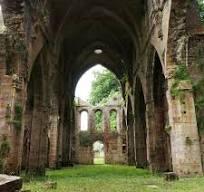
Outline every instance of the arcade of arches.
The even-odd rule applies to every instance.
[[[120,80],[124,102],[121,124],[127,137],[127,163],[139,167],[146,167],[153,171],[173,171],[179,175],[201,175],[203,171],[204,151],[203,121],[204,116],[203,105],[204,90],[203,85],[204,67],[204,29],[199,17],[196,1],[180,0],[113,0],[109,1],[99,0],[88,0],[84,1],[72,0],[1,0],[4,28],[0,33],[0,134],[1,144],[5,142],[9,143],[9,152],[4,160],[4,172],[8,173],[13,172],[18,173],[22,169],[35,174],[44,174],[46,167],[56,168],[69,165],[75,162],[77,152],[75,134],[77,121],[74,103],[74,93],[77,82],[83,73],[98,62],[113,72]]]

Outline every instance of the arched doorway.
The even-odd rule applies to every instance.
[[[115,74],[108,70],[103,68],[102,71],[94,71],[94,67],[90,69],[94,73],[94,77],[90,73],[89,69],[84,75],[89,77],[82,77],[79,83],[82,83],[83,86],[77,84],[75,102],[75,117],[76,121],[75,136],[75,146],[76,162],[80,164],[87,164],[96,163],[93,157],[97,155],[97,158],[100,162],[100,164],[105,161],[108,164],[117,164],[126,163],[126,131],[126,127],[122,125],[122,120],[123,100],[121,92],[120,83]],[[84,120],[85,116],[84,111],[88,111],[88,129],[86,128]],[[102,149],[105,150],[98,153],[99,149],[95,149],[95,146],[98,147],[102,146],[102,143],[92,143],[96,141],[103,141],[103,145]],[[89,91],[91,95],[90,97],[80,97],[80,92],[83,94]],[[87,83],[86,79],[93,79],[91,83]],[[90,90],[88,87],[88,84],[93,85]],[[80,82],[84,78],[85,82]],[[81,87],[84,89],[79,89]]]
[[[93,143],[93,148],[94,158],[93,163],[96,165],[100,165],[105,164],[105,154],[104,147],[104,143],[100,141],[97,141]]]

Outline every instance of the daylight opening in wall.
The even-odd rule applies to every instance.
[[[95,112],[95,128],[98,132],[99,131],[103,130],[103,114],[101,110],[99,110]]]
[[[95,79],[95,74],[98,73],[99,73],[106,69],[102,65],[98,64],[88,70],[82,75],[77,84],[75,91],[75,101],[77,105],[84,104],[88,104],[90,99],[90,95],[92,88],[92,84]]]
[[[117,112],[115,110],[111,110],[110,113],[109,120],[110,130],[113,131],[117,131]]]
[[[79,130],[83,131],[87,131],[88,129],[88,112],[86,111],[82,111],[81,114],[81,124],[80,128],[82,128]]]
[[[5,29],[4,21],[3,17],[2,8],[0,4],[0,32],[3,32]]]
[[[94,160],[94,164],[105,164],[105,156],[104,149],[104,145],[101,141],[97,141],[93,144]]]
[[[96,64],[96,65],[92,67],[83,74],[79,80],[76,86],[75,93],[75,104],[78,106],[82,106],[80,105],[87,106],[100,106],[102,107],[106,105],[112,105],[117,103],[117,101],[121,103],[120,101],[123,101],[121,91],[121,86],[118,79],[115,74],[111,72],[111,71],[99,64]]]
[[[101,49],[95,49],[94,52],[96,54],[102,54],[103,52],[103,50]]]

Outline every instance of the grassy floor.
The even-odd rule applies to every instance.
[[[96,157],[98,158],[94,158],[94,164],[97,165],[101,165],[105,164],[105,161],[103,157]]]
[[[73,168],[60,170],[50,171],[47,172],[47,177],[41,178],[35,178],[30,182],[24,184],[24,189],[31,189],[32,192],[190,192],[200,192],[204,191],[204,178],[202,177],[197,178],[181,179],[176,182],[164,182],[163,178],[158,176],[154,176],[147,171],[146,170],[136,169],[133,167],[124,166],[98,165],[92,166],[77,166]],[[47,190],[45,187],[45,181],[57,181],[57,189]]]

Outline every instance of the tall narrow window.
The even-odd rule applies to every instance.
[[[81,122],[81,128],[80,126],[81,131],[87,131],[88,129],[88,112],[86,111],[82,111],[81,114],[81,120],[80,124]]]
[[[3,17],[2,8],[0,4],[0,32],[2,32],[6,29],[5,28]]]
[[[109,118],[110,130],[113,131],[117,131],[117,112],[115,110],[111,110]]]
[[[101,131],[103,128],[103,116],[102,111],[99,110],[95,112],[95,127],[97,131]]]

